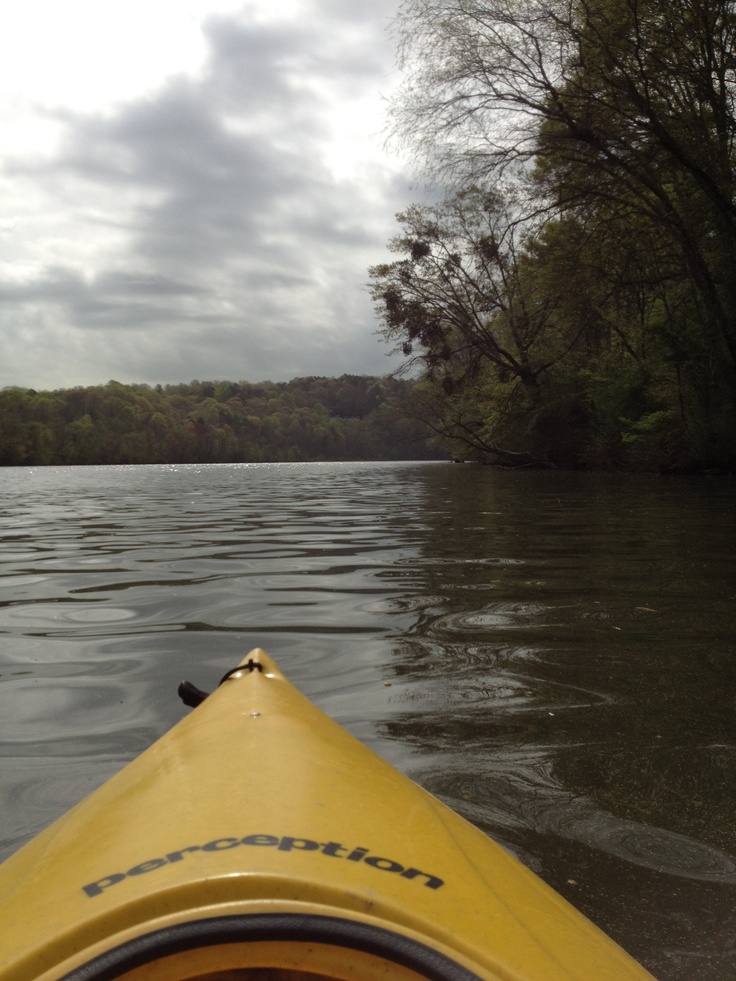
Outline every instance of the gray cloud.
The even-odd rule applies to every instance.
[[[394,1],[368,4],[315,3],[302,21],[278,28],[241,17],[212,16],[203,27],[210,53],[202,77],[173,76],[156,91],[96,114],[57,110],[52,114],[64,134],[52,157],[15,161],[4,169],[8,180],[38,195],[38,214],[53,213],[53,238],[24,240],[20,270],[2,291],[4,344],[0,383],[53,387],[109,380],[164,382],[193,378],[281,379],[300,374],[382,373],[396,366],[374,335],[376,328],[365,286],[367,264],[383,259],[385,242],[394,231],[393,216],[412,196],[397,164],[371,151],[335,172],[329,155],[336,110],[350,117],[351,108],[377,95],[392,66],[393,53],[383,28],[396,7]]]

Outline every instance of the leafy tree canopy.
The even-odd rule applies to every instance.
[[[124,385],[111,380],[107,385],[47,392],[18,388],[0,389],[0,465],[261,462],[387,459],[426,459],[443,455],[426,444],[431,431],[402,411],[414,383],[408,380],[346,375],[339,378],[299,378],[286,383],[204,382],[162,386]]]
[[[430,174],[454,190],[441,206],[409,209],[398,218],[402,233],[389,244],[402,258],[371,269],[373,293],[386,337],[422,366],[438,407],[445,401],[449,438],[470,407],[484,446],[499,447],[501,435],[540,463],[575,466],[687,469],[732,467],[736,461],[736,53],[736,3],[726,0],[405,0],[394,24],[406,80],[392,106],[393,133],[409,145]]]

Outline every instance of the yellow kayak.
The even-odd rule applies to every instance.
[[[650,974],[564,900],[493,841],[375,755],[301,695],[263,651],[256,649],[208,698],[146,752],[0,866],[0,981],[315,981],[319,979],[437,981],[653,981]]]

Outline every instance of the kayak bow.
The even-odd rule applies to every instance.
[[[0,981],[226,981],[318,979],[472,981],[652,981],[651,976],[590,922],[497,844],[370,751],[301,695],[263,651],[255,650],[204,702],[126,768],[0,866]]]

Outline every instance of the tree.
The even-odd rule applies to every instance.
[[[429,373],[423,396],[433,392],[439,409],[435,430],[473,444],[505,445],[506,432],[522,436],[522,448],[568,465],[646,467],[733,466],[736,437],[736,6],[735,0],[405,0],[394,25],[406,81],[393,104],[393,128],[437,179],[476,196],[465,200],[480,224],[484,191],[512,203],[513,259],[510,277],[475,277],[474,309],[488,302],[495,350],[469,335],[447,316],[440,331],[435,306],[411,296],[417,276],[415,256],[405,252],[428,238],[404,236],[404,262],[376,268],[390,289],[380,295],[386,336],[395,341],[403,328],[405,351]],[[513,325],[537,323],[538,331],[514,334]],[[475,354],[470,373],[460,354]],[[468,256],[452,244],[450,254]]]
[[[540,376],[564,353],[565,345],[555,352],[550,349],[546,329],[554,303],[521,288],[524,232],[500,194],[471,188],[436,206],[413,206],[397,217],[404,233],[390,241],[390,250],[403,256],[398,261],[371,267],[372,295],[384,324],[384,336],[434,375],[442,373],[447,381],[461,373],[473,377],[481,360],[493,363],[500,379],[513,377],[529,389],[537,389]]]
[[[699,358],[703,346],[710,351],[711,371],[723,395],[736,407],[736,163],[734,154],[736,79],[736,13],[731,0],[405,0],[395,25],[407,81],[393,106],[394,132],[409,141],[435,172],[467,184],[494,185],[503,178],[517,180],[530,196],[530,205],[559,213],[582,212],[597,206],[621,223],[634,213],[667,238],[697,292],[700,311],[699,336],[685,357]],[[681,348],[693,336],[690,323],[678,341]],[[536,165],[536,183],[529,180],[531,163]]]
[[[550,278],[539,259],[540,249],[534,224],[519,218],[513,202],[496,191],[465,190],[439,205],[411,208],[397,218],[404,232],[388,245],[401,259],[371,268],[373,298],[384,325],[384,336],[407,355],[407,366],[423,368],[428,384],[420,388],[410,402],[442,440],[455,439],[463,446],[462,453],[491,454],[508,462],[541,460],[548,455],[533,435],[552,372],[572,354],[594,328],[587,319],[564,316],[566,294],[558,278]],[[431,393],[437,401],[437,408],[428,408]]]

